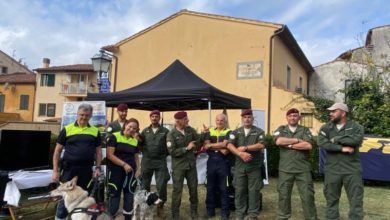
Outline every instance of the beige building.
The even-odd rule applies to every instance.
[[[311,114],[313,106],[302,98],[302,94],[308,91],[308,77],[314,70],[286,25],[267,22],[202,13],[183,10],[148,28],[113,45],[103,47],[104,50],[112,52],[114,57],[111,73],[112,91],[119,91],[135,86],[150,79],[163,70],[175,60],[178,59],[201,78],[216,87],[226,92],[251,99],[252,109],[255,110],[256,122],[268,132],[272,132],[281,124],[286,124],[285,113],[291,106],[300,109],[305,115],[304,123],[315,130],[319,126]],[[208,110],[202,111],[189,111],[190,124],[199,131],[203,124],[208,124]],[[128,116],[140,119],[142,128],[149,124],[148,113],[144,111],[131,110]],[[231,129],[240,126],[240,110],[227,110]],[[173,112],[164,113],[164,124],[174,124]],[[212,119],[218,113],[223,110],[212,110]],[[117,114],[112,114],[115,118]]]
[[[37,83],[34,117],[34,121],[38,122],[45,121],[60,121],[62,114],[62,110],[64,102],[71,101],[82,101],[86,98],[87,92],[97,92],[98,90],[96,82],[96,73],[94,72],[91,64],[80,64],[49,67],[50,60],[46,58],[43,58],[43,68],[34,69],[37,73],[36,82]]]

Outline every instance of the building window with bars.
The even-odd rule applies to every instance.
[[[300,125],[304,126],[308,128],[313,128],[313,113],[301,113],[301,116]]]

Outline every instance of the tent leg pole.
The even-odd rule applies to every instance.
[[[208,105],[209,115],[209,124],[208,125],[210,129],[211,126],[211,101],[208,101]]]

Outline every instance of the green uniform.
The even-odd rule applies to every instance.
[[[239,218],[244,218],[246,211],[250,217],[256,217],[259,215],[260,203],[260,190],[262,186],[262,180],[261,169],[263,165],[264,157],[262,151],[248,151],[252,156],[252,160],[248,162],[244,162],[240,157],[236,156],[234,168],[234,173],[233,182],[235,189],[235,200],[236,216]],[[264,144],[265,135],[263,130],[254,126],[252,126],[247,136],[245,134],[244,127],[241,127],[232,132],[229,136],[229,143],[233,144],[236,147],[252,145],[259,143]]]
[[[278,188],[279,196],[279,200],[278,219],[289,219],[291,216],[291,195],[294,181],[296,181],[301,200],[302,206],[304,213],[305,219],[317,219],[316,209],[314,195],[314,188],[311,173],[310,154],[310,150],[296,150],[284,147],[280,147],[279,174]],[[312,136],[310,131],[308,128],[298,125],[294,133],[290,130],[288,125],[282,125],[274,133],[274,137],[276,141],[279,137],[296,138],[311,143],[312,141]]]
[[[166,144],[166,140],[169,130],[163,126],[159,126],[154,133],[152,126],[149,126],[142,131],[141,134],[143,140],[142,147],[142,155],[143,155],[141,163],[142,179],[143,188],[150,191],[150,185],[154,173],[155,175],[156,185],[159,196],[164,202],[167,200],[167,183],[170,177],[167,166],[167,162],[166,158],[168,155],[168,150]]]
[[[109,124],[106,130],[108,131],[106,132],[113,133],[118,132],[122,130],[122,127],[118,120],[115,120]]]
[[[198,197],[197,188],[198,182],[196,164],[196,154],[195,156],[196,149],[199,145],[199,141],[200,137],[194,129],[188,126],[184,130],[184,134],[175,128],[174,128],[168,133],[167,140],[167,144],[168,150],[172,158],[172,176],[173,180],[172,203],[172,215],[173,219],[179,219],[180,213],[180,208],[184,177],[187,181],[187,185],[189,190],[191,207],[191,215],[194,219],[198,216],[197,212],[198,204]],[[186,148],[191,141],[196,141],[196,147],[189,151],[186,150]]]
[[[321,127],[318,137],[318,145],[326,151],[326,158],[324,174],[325,174],[324,185],[324,194],[327,200],[326,219],[339,219],[339,200],[341,192],[343,184],[350,204],[349,219],[363,219],[363,199],[364,189],[362,179],[362,172],[359,153],[359,148],[363,140],[364,130],[362,126],[352,121],[347,121],[345,125],[339,130],[333,122],[329,122]],[[351,154],[341,152],[343,146],[349,146],[354,148],[354,152]]]

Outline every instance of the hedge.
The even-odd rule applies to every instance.
[[[269,176],[273,177],[277,177],[278,176],[279,156],[279,147],[277,147],[274,140],[272,135],[267,135],[265,139],[267,151],[267,158],[268,172]],[[313,179],[319,179],[321,176],[319,172],[319,149],[317,144],[316,137],[313,137],[313,148],[311,152],[311,159],[312,169]]]

